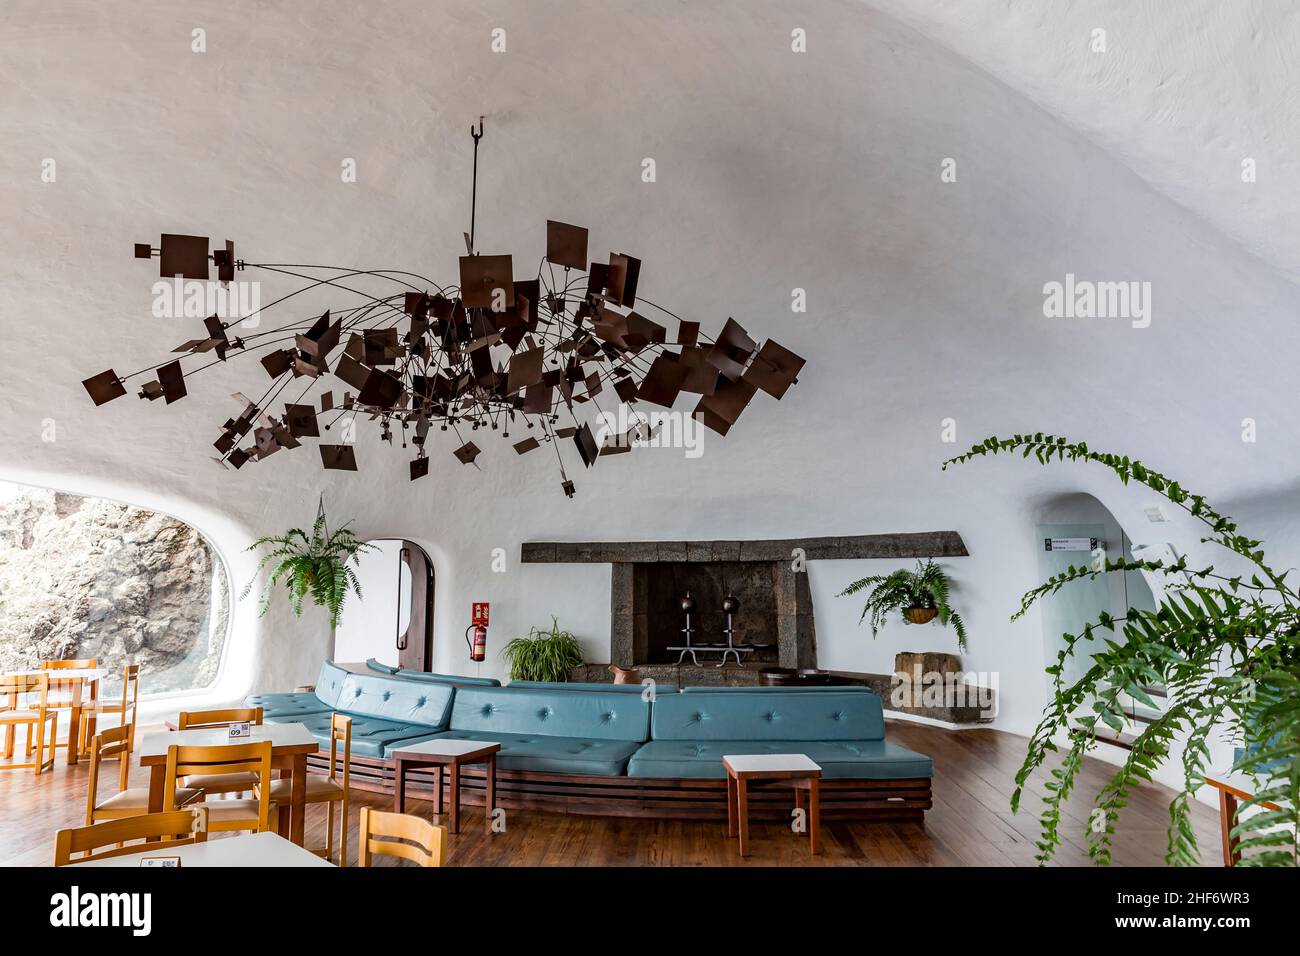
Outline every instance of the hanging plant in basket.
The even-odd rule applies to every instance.
[[[859,622],[869,619],[874,639],[890,613],[899,609],[905,624],[924,624],[937,619],[942,626],[953,625],[961,651],[967,650],[966,634],[961,615],[950,607],[948,598],[949,582],[943,569],[931,559],[923,562],[919,561],[915,570],[901,569],[890,574],[865,577],[854,582],[842,591],[839,596],[851,595],[867,588],[871,588]]]
[[[261,594],[259,615],[265,615],[276,586],[282,584],[289,594],[290,606],[295,616],[301,616],[304,601],[308,598],[329,611],[331,629],[337,629],[343,605],[349,593],[354,592],[358,599],[362,598],[359,580],[348,563],[358,564],[357,556],[376,547],[358,539],[346,524],[331,532],[328,528],[322,498],[318,504],[318,512],[310,535],[298,528],[291,528],[284,535],[261,537],[246,550],[269,546],[273,549],[263,557],[257,568],[257,575],[273,560],[277,563]],[[256,575],[241,592],[241,599],[247,596],[254,586]]]

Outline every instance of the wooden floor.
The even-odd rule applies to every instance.
[[[465,808],[461,834],[447,839],[451,866],[804,866],[1033,866],[1043,775],[1033,780],[1019,815],[1012,816],[1008,803],[1014,774],[1024,757],[1025,738],[987,729],[955,732],[891,720],[888,733],[891,740],[934,758],[934,806],[923,823],[830,823],[823,826],[823,852],[810,858],[806,841],[781,824],[752,822],[752,855],[742,861],[722,822],[598,818],[519,810],[507,812],[505,833],[490,834],[480,808]],[[0,865],[47,865],[52,858],[55,829],[84,823],[86,764],[68,768],[61,755],[56,770],[37,777],[29,770],[0,771]],[[1171,790],[1148,784],[1134,793],[1118,824],[1114,865],[1162,866]],[[1063,830],[1066,843],[1055,860],[1060,865],[1088,864],[1084,831],[1091,800],[1114,768],[1100,761],[1088,760],[1072,798]],[[1217,813],[1197,803],[1192,814],[1205,865],[1217,865],[1220,859]],[[355,863],[358,810],[363,805],[391,810],[391,796],[353,791],[349,863]],[[324,807],[308,810],[307,845],[324,845]],[[116,768],[110,765],[100,779],[107,794],[116,783]],[[432,804],[411,799],[407,811],[429,816]],[[137,767],[131,784],[144,785],[147,775]]]

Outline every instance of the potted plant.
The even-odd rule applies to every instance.
[[[965,627],[959,613],[951,608],[948,601],[949,581],[943,569],[931,559],[923,562],[919,561],[915,570],[900,569],[888,575],[869,576],[855,581],[842,591],[839,596],[852,595],[866,588],[871,588],[859,622],[869,617],[874,639],[890,613],[899,609],[905,624],[925,624],[937,618],[942,626],[953,625],[961,651],[967,649]]]
[[[1255,780],[1256,788],[1232,822],[1245,865],[1300,866],[1300,641],[1300,589],[1268,562],[1260,541],[1239,532],[1235,521],[1168,477],[1129,457],[1091,450],[1085,443],[1040,433],[987,439],[943,466],[1006,452],[1034,457],[1042,466],[1054,461],[1091,462],[1110,470],[1123,484],[1141,484],[1201,525],[1202,542],[1218,545],[1232,561],[1228,568],[1194,567],[1185,554],[1158,560],[1115,559],[1066,569],[1025,594],[1013,620],[1024,615],[1037,600],[1077,581],[1137,571],[1163,579],[1163,594],[1154,610],[1129,607],[1120,617],[1103,612],[1072,634],[1047,672],[1052,678],[1052,696],[1030,741],[1011,802],[1015,813],[1033,772],[1046,765],[1052,780],[1040,784],[1043,805],[1038,859],[1046,864],[1061,844],[1065,802],[1075,789],[1085,755],[1096,746],[1099,725],[1135,733],[1124,763],[1093,797],[1093,812],[1079,815],[1093,861],[1111,863],[1111,838],[1132,788],[1152,779],[1161,765],[1174,762],[1185,784],[1171,803],[1167,863],[1194,865],[1200,856],[1190,813],[1193,796],[1204,785],[1211,754],[1207,741],[1218,731],[1246,742],[1233,770]],[[1134,727],[1124,709],[1124,694],[1154,708],[1145,686],[1165,686],[1169,695],[1158,718]],[[1089,657],[1087,673],[1070,684],[1065,675],[1070,657]]]
[[[567,682],[570,672],[584,663],[584,658],[578,641],[571,632],[559,628],[557,619],[553,617],[552,629],[531,628],[528,637],[517,637],[508,642],[503,651],[508,664],[510,679],[555,682]]]
[[[310,535],[297,528],[291,528],[284,535],[260,537],[247,550],[268,546],[273,549],[263,557],[257,568],[257,575],[272,561],[278,561],[261,594],[259,615],[265,614],[276,585],[282,583],[289,595],[290,605],[295,616],[301,616],[304,601],[309,595],[313,603],[328,609],[331,629],[336,629],[349,591],[355,592],[358,599],[362,598],[360,583],[348,562],[358,563],[357,556],[375,547],[356,538],[347,524],[331,532],[328,528],[322,498],[318,504],[318,512]],[[248,595],[256,581],[256,574],[241,593],[241,599]]]

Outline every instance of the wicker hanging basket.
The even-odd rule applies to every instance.
[[[924,624],[929,622],[937,616],[938,612],[936,608],[928,608],[915,607],[902,610],[904,616],[911,624]]]

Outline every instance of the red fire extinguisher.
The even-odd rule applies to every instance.
[[[465,639],[470,650],[470,659],[475,662],[484,662],[486,655],[486,647],[487,629],[489,622],[489,604],[485,602],[475,602],[472,606],[472,620],[466,631]],[[472,640],[470,634],[471,630],[473,633]]]

